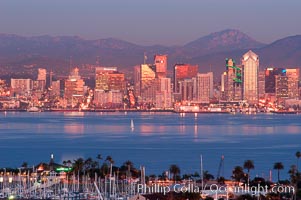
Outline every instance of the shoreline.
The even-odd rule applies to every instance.
[[[246,112],[240,112],[220,111],[184,111],[182,112],[169,109],[159,110],[144,110],[124,109],[99,109],[89,110],[69,109],[48,109],[44,110],[34,111],[35,112],[102,112],[115,113],[130,112],[135,113],[139,112],[144,113],[146,112],[151,113],[162,113],[164,112],[182,114],[232,114],[255,114],[259,113],[272,114],[297,114],[301,113],[301,111],[281,111],[261,112],[250,112],[252,113]],[[9,112],[32,112],[25,109],[0,109],[0,113]]]

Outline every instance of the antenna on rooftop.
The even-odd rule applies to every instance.
[[[72,56],[70,56],[69,61],[69,72],[73,71],[72,70],[72,64],[73,66],[72,61]]]
[[[144,52],[144,64],[146,64],[147,56],[146,57],[146,52]]]

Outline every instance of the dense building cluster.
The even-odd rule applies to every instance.
[[[79,68],[72,69],[68,77],[64,79],[57,80],[53,80],[53,72],[47,73],[46,69],[39,68],[37,72],[37,80],[25,78],[11,78],[9,86],[2,79],[0,83],[1,109],[14,109],[33,106],[54,109],[72,108],[87,109],[138,109],[142,110],[149,109],[172,109],[177,107],[190,106],[199,108],[217,106],[222,104],[227,105],[243,105],[255,107],[261,106],[273,109],[289,105],[300,106],[299,98],[300,94],[299,87],[299,81],[300,71],[298,67],[294,69],[269,67],[262,70],[259,67],[259,56],[250,50],[243,55],[239,63],[231,58],[227,58],[225,62],[225,70],[222,74],[219,82],[214,82],[213,72],[199,73],[199,66],[185,63],[177,63],[172,66],[173,75],[169,77],[168,68],[168,55],[155,55],[152,64],[144,63],[134,67],[132,81],[126,77],[124,73],[118,71],[117,67],[106,67],[96,66],[94,69],[94,78],[95,82],[94,87],[89,87],[85,84],[85,80],[81,77]]]

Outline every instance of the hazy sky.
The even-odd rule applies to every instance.
[[[229,28],[233,28],[241,30],[259,41],[267,43],[286,36],[292,35],[301,34],[301,0],[190,0],[0,0],[0,33],[11,33],[29,36],[38,35],[77,35],[89,39],[96,39],[112,37],[121,39],[140,44],[162,44],[166,45],[183,44],[207,34]]]

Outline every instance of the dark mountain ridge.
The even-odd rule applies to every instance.
[[[111,38],[94,40],[87,40],[77,36],[47,36],[49,35],[30,37],[26,37],[10,34],[0,34],[0,66],[8,66],[21,67],[25,65],[31,65],[49,68],[69,68],[70,56],[72,60],[73,65],[90,64],[95,64],[97,56],[100,58],[100,64],[106,66],[118,66],[121,70],[132,70],[133,66],[143,63],[143,56],[145,52],[148,57],[148,63],[153,63],[153,54],[168,54],[168,63],[170,70],[175,63],[185,63],[198,64],[201,72],[209,71],[210,67],[217,75],[225,70],[225,58],[232,58],[236,59],[238,64],[241,56],[250,49],[251,49],[260,56],[260,67],[272,66],[279,67],[295,67],[301,65],[301,35],[287,37],[266,45],[253,39],[247,35],[237,30],[231,29],[213,33],[190,42],[182,46],[165,46],[161,45],[145,46],[136,44],[118,39]]]

